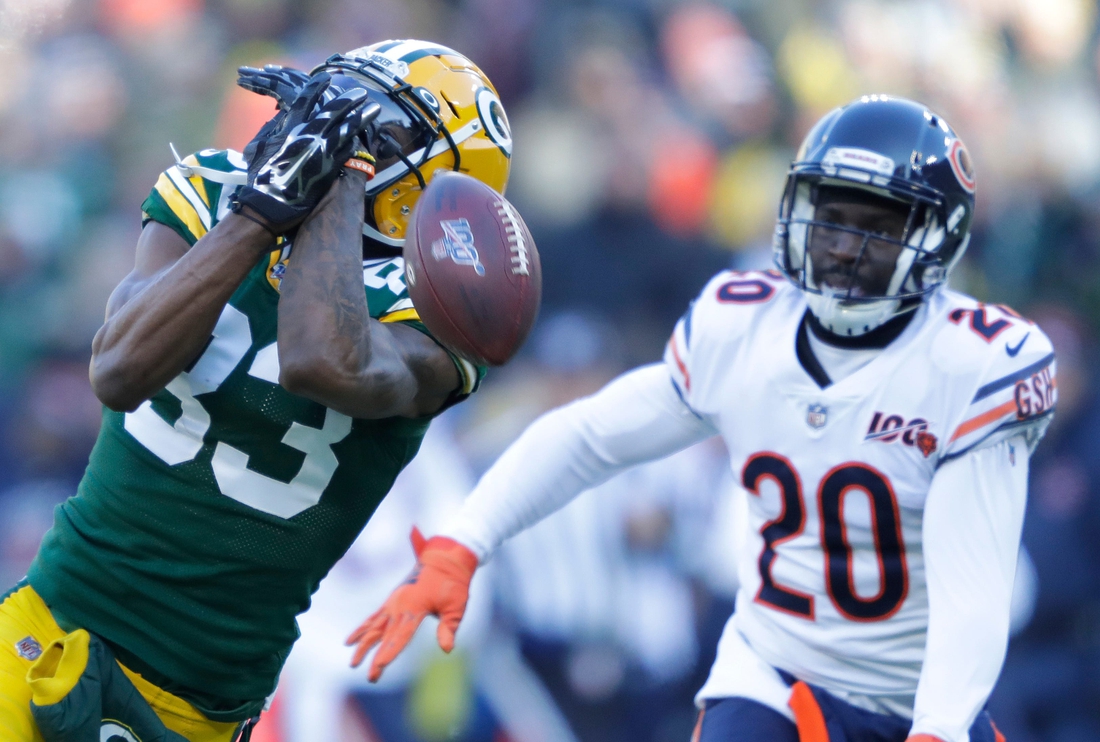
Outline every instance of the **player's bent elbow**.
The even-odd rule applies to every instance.
[[[320,364],[303,359],[291,358],[280,359],[279,380],[279,385],[292,394],[313,398],[319,389],[323,389],[326,385],[318,382],[328,375]]]
[[[348,371],[337,359],[314,348],[290,347],[280,344],[279,351],[279,385],[293,394],[312,398],[316,394],[336,386],[341,378],[348,376]]]
[[[103,383],[93,380],[92,388],[96,396],[103,405],[115,412],[134,412],[147,398],[143,396],[134,394],[125,384],[117,383]]]
[[[305,397],[351,417],[367,419],[390,417],[401,413],[401,398],[399,381],[394,374],[372,369],[356,372],[314,359],[280,364],[279,384],[290,393]]]
[[[394,368],[380,368],[372,365],[358,375],[345,398],[344,405],[351,416],[368,419],[378,419],[406,414],[413,395],[409,394],[405,385],[406,375]]]
[[[89,370],[89,378],[94,394],[107,408],[117,412],[131,412],[137,409],[146,399],[138,390],[136,380],[117,366],[104,363],[99,359],[93,356]]]

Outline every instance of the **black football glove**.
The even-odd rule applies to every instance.
[[[274,98],[280,111],[286,111],[298,96],[301,91],[310,80],[310,76],[301,70],[269,64],[260,69],[246,66],[239,67],[237,85],[252,92]]]
[[[258,215],[273,234],[282,234],[305,219],[325,194],[348,159],[359,153],[358,133],[381,112],[378,104],[370,102],[366,91],[360,88],[340,92],[334,96],[325,96],[331,77],[323,72],[311,78],[291,104],[264,126],[245,150],[248,161],[248,183],[238,188],[232,203],[233,211],[239,211],[244,205]]]
[[[274,98],[280,113],[270,120],[244,149],[243,154],[247,163],[252,161],[258,148],[269,145],[273,129],[281,125],[285,117],[285,113],[311,78],[307,73],[293,68],[285,68],[279,65],[266,65],[261,69],[245,66],[239,67],[237,85],[252,92]]]

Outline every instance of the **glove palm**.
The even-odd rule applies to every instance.
[[[468,548],[449,538],[435,537],[426,541],[415,527],[412,533],[412,541],[418,564],[404,583],[396,588],[380,609],[368,619],[348,637],[347,645],[357,645],[351,664],[357,668],[371,648],[380,643],[380,647],[371,664],[368,677],[371,682],[377,681],[384,670],[406,646],[426,615],[436,615],[441,619],[436,633],[439,646],[446,652],[453,650],[456,631],[463,616],[467,602],[469,585],[478,564],[477,557]]]

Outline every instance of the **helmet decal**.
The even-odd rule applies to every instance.
[[[486,135],[497,145],[506,156],[510,157],[512,152],[512,138],[509,124],[500,100],[492,90],[482,87],[477,94],[476,101],[478,113],[485,130]]]
[[[380,53],[368,46],[348,52],[345,56],[366,61],[387,74],[392,78],[405,78],[409,72],[408,65],[399,59]]]
[[[422,87],[414,88],[415,95],[437,114],[440,112],[440,104],[438,100],[432,92],[426,88]]]
[[[970,193],[975,192],[976,184],[971,159],[967,150],[960,139],[952,139],[949,148],[948,157],[952,170],[957,179],[964,189]]]
[[[879,153],[869,150],[851,147],[831,147],[826,153],[822,161],[823,167],[850,168],[855,168],[887,176],[893,175],[895,168],[895,163],[893,159]]]
[[[100,730],[100,739],[110,742],[117,740],[124,742],[141,742],[141,740],[136,736],[131,728],[111,719],[103,719]]]

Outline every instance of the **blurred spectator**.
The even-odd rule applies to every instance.
[[[101,407],[88,386],[86,364],[80,361],[65,359],[46,359],[36,369],[4,430],[5,446],[15,454],[16,461],[6,473],[19,481],[48,480],[62,482],[74,491],[85,469],[89,455],[99,429]]]
[[[71,495],[74,490],[66,484],[52,479],[35,480],[7,489],[0,494],[0,579],[7,589],[23,578],[37,551],[40,540],[52,524],[53,507]]]
[[[777,113],[771,72],[772,62],[765,48],[749,35],[743,26],[729,10],[713,5],[688,3],[676,8],[665,21],[662,28],[662,44],[667,66],[680,92],[700,114],[704,114],[736,138],[759,136],[769,131]]]

